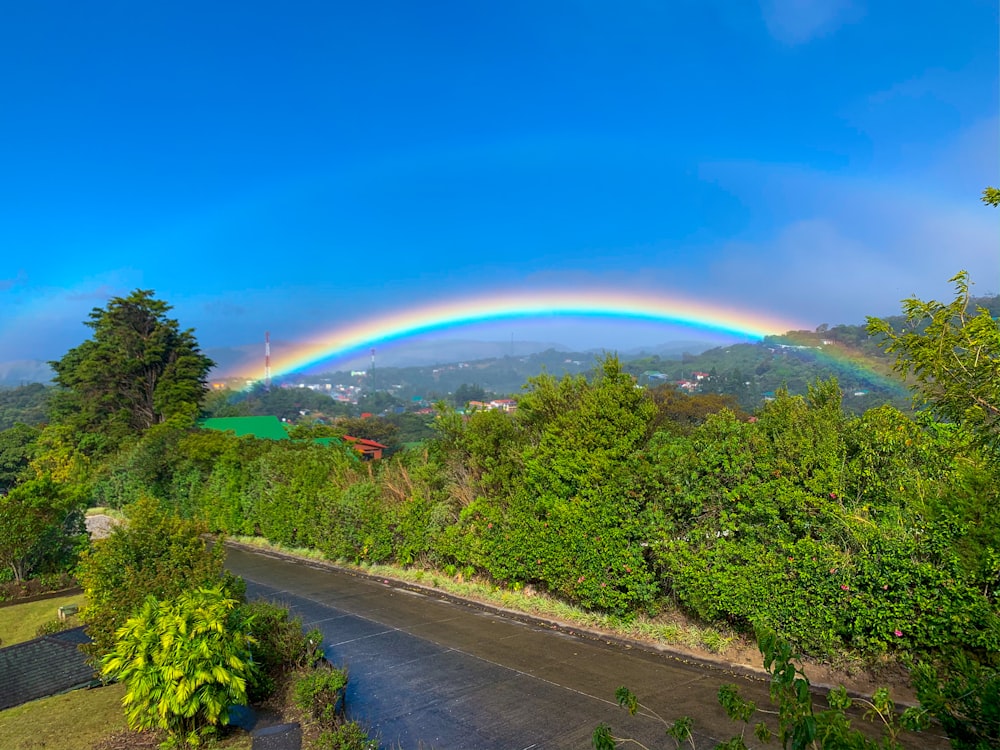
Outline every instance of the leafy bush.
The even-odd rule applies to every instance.
[[[356,722],[346,722],[333,728],[322,731],[318,736],[309,746],[311,750],[378,750],[380,744],[375,740],[371,739],[366,731]]]
[[[322,657],[322,633],[316,628],[304,634],[300,618],[290,618],[288,610],[276,604],[263,601],[255,601],[243,605],[243,612],[253,639],[251,650],[258,669],[250,685],[249,690],[251,700],[258,701],[270,696],[280,675],[290,670],[306,667],[313,668]]]
[[[293,686],[293,700],[295,705],[309,715],[312,720],[325,727],[334,727],[343,713],[346,688],[348,679],[346,671],[330,667],[312,669],[296,680]]]
[[[117,526],[107,539],[96,541],[92,550],[82,556],[77,575],[87,597],[87,605],[81,613],[93,642],[88,648],[91,654],[99,656],[111,649],[116,642],[116,632],[137,610],[148,595],[167,600],[190,588],[222,584],[233,598],[242,598],[244,584],[223,570],[224,549],[219,543],[210,548],[202,537],[205,526],[181,519],[160,508],[154,500],[144,499],[128,509],[128,523]]]
[[[136,730],[161,729],[169,735],[163,747],[173,747],[182,743],[197,746],[220,725],[228,724],[228,707],[247,703],[247,683],[255,670],[251,650],[252,638],[248,635],[239,602],[227,596],[222,586],[185,592],[170,601],[148,596],[135,617],[130,617],[118,632],[114,648],[102,658],[102,675],[125,683],[126,693],[122,701],[129,726]]]
[[[77,616],[69,616],[64,619],[54,618],[42,624],[36,629],[35,636],[38,637],[59,633],[79,626],[79,622]]]

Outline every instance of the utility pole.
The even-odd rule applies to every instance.
[[[269,391],[271,384],[270,348],[269,331],[265,331],[265,359],[264,382],[265,389]]]

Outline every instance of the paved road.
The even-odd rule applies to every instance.
[[[614,690],[627,684],[651,710],[668,719],[688,714],[695,719],[697,748],[706,748],[732,736],[739,728],[724,717],[715,697],[721,683],[736,682],[746,697],[768,706],[765,684],[646,651],[564,633],[544,625],[521,622],[484,609],[312,564],[229,548],[226,567],[247,580],[248,596],[272,599],[291,607],[308,628],[317,627],[323,632],[326,656],[335,664],[348,667],[350,678],[347,702],[349,715],[380,735],[383,748],[454,750],[532,750],[592,747],[591,734],[598,722],[609,722],[617,736],[636,738],[650,748],[674,748],[661,723],[649,716],[631,717],[614,703]]]

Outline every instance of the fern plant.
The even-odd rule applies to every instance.
[[[161,601],[150,595],[136,614],[118,630],[116,646],[102,660],[102,675],[125,683],[126,691],[122,701],[129,726],[136,730],[164,730],[168,737],[161,747],[170,748],[183,744],[196,747],[219,726],[228,724],[228,707],[246,703],[248,681],[255,669],[250,650],[253,640],[249,635],[237,600],[227,597],[220,586],[184,592],[174,599]]]

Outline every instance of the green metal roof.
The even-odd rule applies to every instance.
[[[205,419],[199,425],[204,428],[221,431],[233,431],[238,437],[251,436],[259,439],[280,440],[288,440],[289,436],[282,423],[276,416],[271,415],[267,416],[229,417],[221,417]]]

